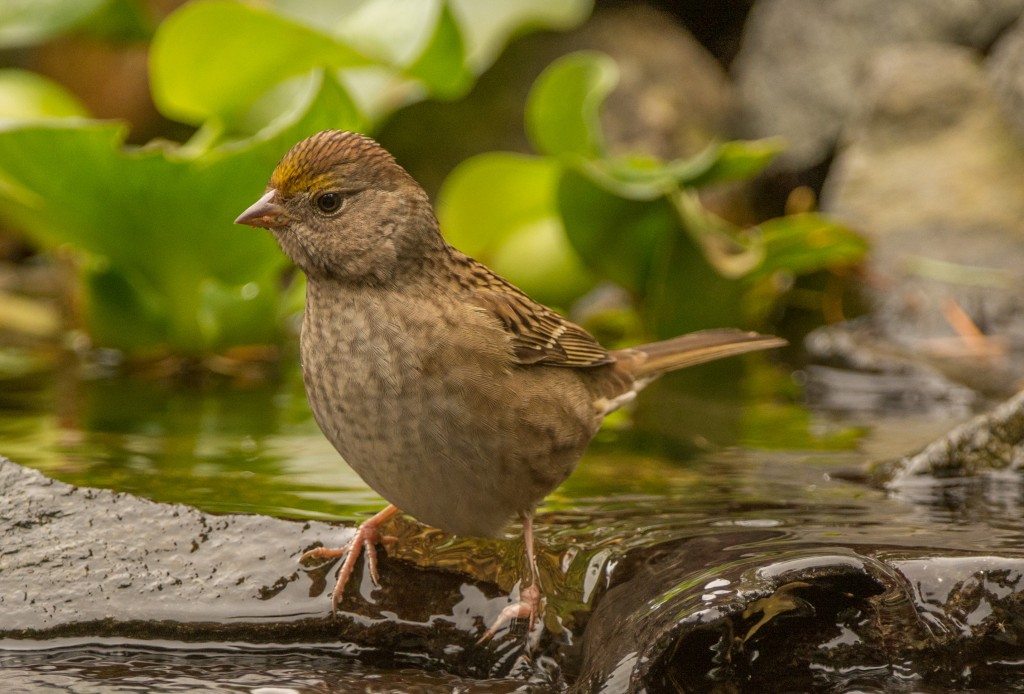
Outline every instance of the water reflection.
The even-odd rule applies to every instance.
[[[6,382],[0,401],[0,431],[4,455],[68,483],[126,491],[167,503],[185,503],[215,512],[242,512],[313,518],[351,517],[379,506],[381,501],[342,462],[318,431],[308,411],[300,384],[292,372],[276,380],[252,384],[242,388],[226,381],[199,387],[187,387],[164,380],[131,378],[75,379],[71,386],[65,376],[46,374]]]
[[[469,691],[493,694],[516,691],[524,685],[520,680],[471,680],[406,666],[382,671],[367,666],[344,648],[319,650],[296,648],[269,651],[239,646],[206,644],[199,647],[180,643],[168,643],[142,647],[137,644],[98,644],[94,641],[78,643],[69,642],[45,651],[15,650],[7,643],[0,652],[0,688],[4,691],[25,691],[25,683],[31,683],[31,691],[73,691],[79,694],[159,693],[190,692],[267,694],[390,691],[448,694],[454,691]]]
[[[0,376],[0,434],[4,455],[69,483],[132,492],[157,501],[189,504],[215,512],[248,512],[315,518],[353,518],[383,503],[341,460],[317,429],[308,409],[298,368],[284,368],[271,379],[238,383],[208,375],[198,383],[120,376],[84,377],[74,364],[61,369]],[[765,423],[792,416],[792,406],[780,405],[777,411],[751,410],[737,392],[740,379],[728,380],[716,390],[706,383],[707,375],[688,380],[683,376],[652,392],[633,427],[622,427],[622,420],[602,432],[576,474],[548,500],[551,509],[587,507],[592,502],[642,511],[666,497],[685,496],[698,506],[703,498],[714,500],[733,493],[737,478],[747,474],[726,459],[716,461],[713,474],[689,466],[699,463],[705,451],[761,438]],[[803,426],[807,414],[802,412],[790,424]],[[807,442],[807,430],[792,433],[802,443]],[[853,440],[845,435],[840,439],[847,448]],[[699,395],[679,393],[695,387]],[[820,442],[835,445],[827,435]]]

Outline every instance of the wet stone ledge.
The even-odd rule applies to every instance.
[[[330,618],[326,591],[337,567],[307,570],[294,563],[298,554],[320,542],[342,542],[351,531],[330,524],[241,515],[209,516],[189,507],[154,503],[128,494],[69,486],[0,458],[0,655],[13,644],[39,652],[76,643],[183,644],[214,649],[219,645],[248,644],[281,651],[316,648],[332,657],[370,660],[375,668],[414,668],[480,680],[510,674],[533,676],[527,691],[620,692],[698,691],[833,691],[838,685],[885,689],[906,677],[933,686],[986,687],[1020,679],[1024,648],[1024,554],[950,545],[941,526],[896,545],[899,527],[887,529],[895,544],[871,544],[837,527],[832,544],[794,527],[730,527],[622,551],[598,580],[589,610],[564,625],[573,636],[548,637],[534,658],[531,671],[522,671],[521,635],[511,634],[485,646],[474,645],[483,627],[508,602],[504,592],[484,576],[382,556],[382,590],[369,591],[366,575],[337,618]],[[487,691],[518,691],[519,684],[487,679]],[[1005,422],[1005,410],[997,410],[994,421]]]
[[[914,484],[916,480],[924,479],[965,478],[1000,471],[1020,472],[1024,467],[1024,390],[989,412],[979,415],[930,444],[917,454],[879,464],[874,471],[874,482],[893,488]]]
[[[840,684],[887,692],[901,679],[952,689],[1007,681],[1005,669],[1024,654],[1024,558],[980,554],[943,557],[903,549],[822,547],[784,551],[772,558],[742,556],[750,543],[765,539],[746,533],[662,548],[662,556],[624,562],[620,571],[627,575],[596,608],[585,644],[587,669],[576,684],[579,691],[659,692],[664,691],[742,691],[746,692],[847,691]],[[686,558],[710,548],[720,553],[727,569],[703,576],[688,570]]]
[[[482,677],[501,667],[502,652],[472,647],[486,616],[445,604],[470,579],[463,575],[426,569],[382,556],[382,588],[372,594],[378,611],[398,610],[405,618],[399,622],[347,613],[331,619],[327,590],[337,565],[307,571],[295,561],[300,553],[325,541],[343,543],[353,531],[324,523],[291,521],[252,515],[206,515],[191,507],[155,503],[129,494],[70,486],[0,457],[0,629],[0,639],[33,640],[44,648],[47,641],[72,637],[123,638],[146,641],[270,644],[337,645],[351,654],[372,651],[393,663],[450,669]],[[417,605],[397,606],[377,599],[404,595],[406,586],[416,586]],[[496,586],[481,586],[492,598],[498,593]],[[446,620],[431,617],[436,614],[460,615]]]

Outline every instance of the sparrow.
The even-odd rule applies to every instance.
[[[486,641],[512,618],[528,618],[531,632],[542,599],[534,553],[532,517],[537,504],[570,475],[607,414],[631,402],[646,385],[667,372],[720,358],[784,345],[778,337],[731,329],[711,329],[628,349],[606,350],[589,333],[445,242],[426,191],[377,142],[358,133],[326,130],[293,145],[274,170],[264,194],[234,221],[268,230],[308,279],[300,342],[304,384],[314,419],[342,457],[390,505],[360,525],[346,547],[312,549],[300,560],[344,558],[331,598],[334,614],[360,554],[365,555],[372,580],[379,582],[375,545],[384,540],[380,527],[400,510],[423,523],[457,535],[498,536],[517,515],[521,519],[527,565],[517,603],[508,605],[479,641]]]

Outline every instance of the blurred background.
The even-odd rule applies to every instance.
[[[205,510],[356,522],[384,504],[342,462],[318,431],[306,405],[296,353],[305,284],[267,233],[233,225],[233,219],[260,195],[276,163],[292,144],[323,128],[354,129],[377,138],[428,189],[448,241],[617,347],[709,327],[732,326],[781,334],[791,347],[673,374],[649,389],[634,410],[611,417],[572,478],[548,500],[537,521],[551,582],[549,627],[575,627],[598,598],[594,575],[610,576],[620,556],[736,528],[767,528],[764,555],[844,537],[873,549],[903,539],[907,547],[1020,548],[1020,482],[881,491],[864,485],[864,464],[906,455],[1024,384],[1024,0],[722,0],[660,1],[480,0],[40,0],[0,3],[0,455],[72,484],[118,490]],[[492,568],[505,591],[515,579],[514,560],[480,559],[480,546],[405,530],[399,557],[484,575]]]
[[[1023,361],[1024,163],[1021,154],[1023,2],[739,0],[727,2],[589,2],[585,0],[229,2],[222,0],[52,0],[0,6],[0,431],[4,454],[74,482],[120,488],[224,510],[333,515],[377,503],[315,433],[302,393],[295,350],[304,284],[269,236],[231,223],[260,192],[278,159],[294,142],[322,128],[356,129],[378,138],[430,192],[447,239],[616,347],[705,327],[737,326],[782,334],[793,344],[784,354],[711,365],[667,379],[638,409],[611,421],[603,437],[683,457],[710,446],[750,445],[789,449],[854,449],[876,422],[909,415],[960,417],[1020,387]],[[264,474],[272,491],[238,482]],[[252,490],[253,500],[220,493],[225,488]],[[330,495],[340,488],[354,493],[348,506]]]

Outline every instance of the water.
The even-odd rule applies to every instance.
[[[334,651],[296,649],[262,650],[225,644],[196,647],[180,643],[137,645],[98,644],[94,639],[43,650],[0,651],[0,689],[6,692],[73,692],[77,694],[208,692],[271,694],[342,692],[400,692],[421,693],[480,692],[484,694],[514,691],[524,684],[520,681],[491,681],[472,680],[411,668],[397,668],[378,672],[354,658]]]
[[[926,481],[890,494],[857,480],[865,463],[911,453],[962,418],[889,413],[885,418],[808,412],[791,399],[792,385],[785,370],[761,365],[742,382],[746,391],[717,393],[698,382],[647,394],[633,424],[619,418],[603,430],[570,480],[552,494],[538,514],[539,564],[548,599],[544,624],[558,637],[534,669],[535,691],[554,690],[593,674],[614,691],[635,661],[626,650],[614,656],[614,637],[598,666],[579,643],[593,606],[642,567],[675,562],[678,585],[649,584],[654,608],[702,615],[727,604],[743,581],[767,581],[807,551],[810,565],[837,556],[882,557],[886,571],[924,559],[947,562],[943,571],[968,581],[977,561],[962,558],[979,550],[1010,558],[1024,540],[1021,481],[1007,473],[968,480]],[[161,502],[187,504],[212,513],[243,513],[356,523],[385,504],[344,465],[311,420],[297,372],[290,368],[262,381],[209,377],[188,385],[164,379],[82,375],[80,370],[20,363],[0,379],[0,454],[70,484],[124,491]],[[502,677],[484,680],[453,674],[411,653],[386,658],[349,648],[76,638],[45,642],[0,641],[0,690],[125,691],[512,691],[528,685],[522,679]],[[928,658],[879,669],[859,655],[847,664],[812,656],[813,667],[791,686],[831,691],[1020,691],[1021,658],[1012,648],[970,659],[938,689],[925,668]],[[493,543],[461,538],[442,540],[410,523],[396,552],[398,559],[475,574],[487,570],[512,583],[519,563]],[[838,615],[851,621],[810,650],[819,654],[855,650],[868,626],[861,617]],[[807,598],[780,592],[778,615],[796,617]],[[750,692],[767,681],[788,689],[768,665],[763,673],[745,674]],[[694,652],[728,652],[736,642],[708,636]],[[979,603],[959,620],[981,624],[993,608]],[[932,592],[911,599],[946,610],[949,597]],[[677,657],[659,677],[674,683],[688,659]],[[754,644],[757,615],[737,621]],[[756,628],[766,635],[775,628],[774,617]],[[680,643],[695,644],[693,634],[680,632]],[[708,398],[694,406],[694,389]]]

